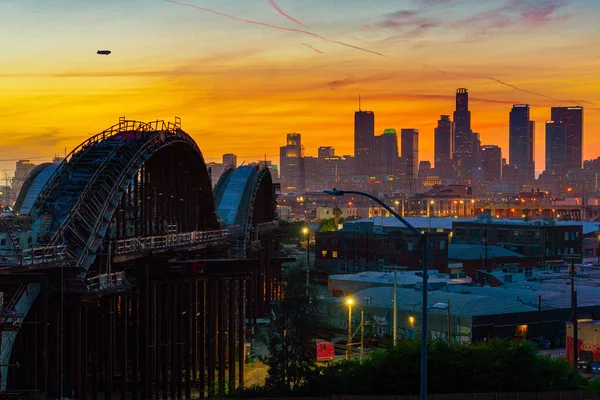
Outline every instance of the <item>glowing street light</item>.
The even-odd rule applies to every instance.
[[[352,298],[348,298],[346,299],[346,303],[348,306],[348,333],[347,344],[346,355],[346,359],[350,358],[351,347],[352,329],[352,306],[354,302]]]
[[[310,235],[310,231],[308,227],[303,227],[302,232],[307,238],[307,251],[306,258],[307,256],[306,263],[306,294],[308,297],[309,291],[309,253]]]

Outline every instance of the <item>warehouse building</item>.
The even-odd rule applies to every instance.
[[[546,283],[536,283],[524,282],[497,288],[478,286],[447,286],[443,289],[429,291],[429,329],[428,336],[432,338],[445,339],[449,336],[452,341],[466,342],[500,338],[529,340],[543,338],[549,341],[552,347],[565,347],[565,324],[571,317],[570,289],[564,282]],[[374,334],[381,336],[391,335],[393,327],[393,287],[373,287],[353,293],[352,318],[352,326],[358,326],[361,311],[365,312],[365,320],[369,321]],[[421,323],[422,293],[420,289],[403,289],[397,289],[397,338],[413,338],[420,337]],[[597,287],[580,285],[578,292],[578,314],[580,318],[593,319],[600,318],[600,298]],[[324,309],[332,326],[345,332],[348,326],[348,306],[343,297],[324,299]]]

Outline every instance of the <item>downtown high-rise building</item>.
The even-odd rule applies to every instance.
[[[546,121],[546,137],[545,170],[553,173],[554,174],[562,174],[566,172],[565,169],[566,151],[567,143],[566,126],[560,121]]]
[[[280,147],[280,165],[281,185],[283,190],[298,190],[302,187],[300,180],[301,176],[300,172],[301,168],[301,134],[297,133],[288,133],[285,146]]]
[[[229,153],[227,154],[223,154],[222,159],[222,163],[226,166],[232,166],[233,168],[237,168],[237,156],[234,154]]]
[[[515,104],[509,114],[509,164],[518,169],[518,184],[532,183],[535,177],[534,150],[534,125],[530,118],[530,108],[528,104]]]
[[[383,178],[396,175],[396,168],[398,157],[398,142],[396,130],[391,128],[384,130],[383,134],[374,138],[374,148],[372,162],[372,173],[378,178]]]
[[[471,116],[468,105],[468,90],[464,88],[458,88],[456,94],[456,106],[454,114],[454,126],[453,151],[453,162],[458,183],[469,184],[472,178],[472,164],[473,142],[473,136],[471,128]]]
[[[335,152],[334,147],[330,146],[322,146],[318,148],[318,157],[319,159],[323,159],[330,158],[335,156]]]
[[[502,179],[502,157],[501,148],[496,145],[482,145],[481,148],[481,164],[483,179],[487,182],[493,183],[496,182],[500,182]]]
[[[551,120],[555,122],[561,122],[565,125],[566,135],[566,154],[565,159],[564,172],[572,172],[581,170],[582,166],[583,150],[583,107],[578,106],[574,107],[551,107]]]
[[[437,126],[434,131],[434,160],[436,173],[441,180],[445,183],[452,178],[452,147],[453,141],[454,125],[449,115],[441,115]]]
[[[419,131],[416,129],[401,129],[401,157],[403,164],[404,173],[407,179],[410,189],[414,190],[415,186],[414,186],[417,176],[419,162],[418,157],[418,139]]]
[[[374,115],[373,111],[364,111],[360,110],[355,112],[354,121],[354,145],[355,167],[355,174],[360,175],[369,175],[371,171],[372,152],[374,144],[374,132],[375,130]]]

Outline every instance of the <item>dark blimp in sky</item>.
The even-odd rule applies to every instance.
[[[107,55],[111,54],[111,51],[109,50],[99,50],[98,49],[97,54],[102,55]]]

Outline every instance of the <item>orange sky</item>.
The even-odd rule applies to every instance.
[[[597,44],[600,38],[595,22],[600,15],[600,5],[583,0],[491,0],[484,5],[474,0],[438,0],[374,1],[367,11],[363,2],[352,0],[340,3],[311,0],[277,1],[278,7],[306,27],[282,15],[266,1],[188,1],[192,4],[246,19],[304,31],[284,31],[169,2],[107,1],[101,6],[89,1],[61,0],[51,7],[25,0],[12,5],[0,4],[0,15],[10,15],[10,22],[0,26],[0,37],[11,38],[0,60],[0,112],[3,143],[0,147],[0,160],[33,157],[39,162],[72,147],[118,121],[119,116],[142,120],[182,118],[182,127],[196,139],[208,162],[218,160],[223,152],[237,153],[239,162],[268,158],[276,162],[287,132],[301,132],[307,155],[316,155],[318,145],[334,145],[338,154],[352,154],[353,113],[361,93],[363,108],[375,111],[377,133],[388,127],[420,129],[420,159],[432,160],[433,129],[440,114],[453,114],[455,88],[466,87],[470,91],[473,129],[480,132],[483,144],[499,144],[508,158],[508,113],[513,103],[530,103],[536,124],[536,170],[542,170],[544,162],[544,124],[552,105],[584,105],[585,111],[584,159],[600,157],[600,138],[596,133],[600,118],[600,64]],[[110,56],[99,56],[94,53],[102,47],[114,51]],[[0,161],[3,169],[14,169],[14,161]],[[348,45],[383,54],[377,55]]]

